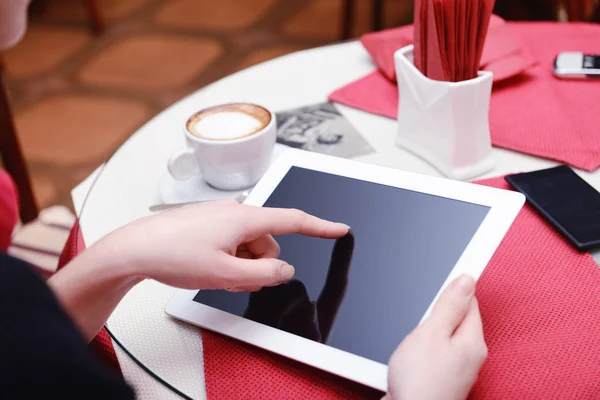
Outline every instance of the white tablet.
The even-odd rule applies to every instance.
[[[276,238],[281,248],[281,258],[296,268],[296,275],[291,282],[251,294],[222,291],[178,291],[165,310],[169,315],[383,391],[387,388],[387,360],[403,338],[425,318],[441,290],[453,279],[463,273],[479,277],[524,203],[524,197],[520,193],[406,172],[298,150],[288,150],[279,157],[250,194],[245,203],[257,206],[296,208],[328,220],[343,222],[351,226],[353,234],[337,241],[290,235]]]

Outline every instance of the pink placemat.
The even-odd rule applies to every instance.
[[[520,75],[494,85],[490,107],[490,127],[493,145],[532,155],[556,160],[591,172],[600,166],[600,101],[600,80],[591,81],[559,80],[553,76],[553,60],[560,51],[580,51],[600,55],[600,25],[579,23],[573,24],[543,23],[509,23],[509,27],[522,41],[539,64]],[[376,71],[331,93],[330,100],[382,116],[396,118],[398,110],[398,96],[396,84],[389,80],[380,71]]]

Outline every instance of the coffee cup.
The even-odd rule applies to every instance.
[[[184,126],[184,132],[187,148],[172,155],[168,162],[168,171],[175,180],[186,180],[198,174],[212,187],[222,190],[238,190],[252,187],[258,182],[269,166],[273,149],[276,142],[276,118],[273,112],[261,106],[248,103],[231,103],[212,107],[198,111],[188,118]]]

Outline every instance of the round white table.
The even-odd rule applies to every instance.
[[[197,110],[211,105],[236,101],[252,102],[264,105],[276,111],[325,101],[330,92],[376,69],[359,42],[349,42],[295,53],[266,62],[229,76],[196,92],[173,105],[151,120],[130,137],[105,164],[72,191],[72,197],[78,214],[85,243],[89,246],[108,233],[132,221],[150,214],[148,207],[160,202],[157,188],[159,180],[166,170],[167,159],[175,148],[183,146],[182,126],[187,117]],[[145,281],[133,289],[117,308],[108,321],[109,328],[131,353],[150,369],[172,385],[194,399],[205,398],[202,344],[198,329],[167,317],[163,310],[176,289],[151,281]],[[375,153],[356,158],[360,161],[431,175],[440,175],[431,165],[395,146],[396,125],[395,121],[338,105],[338,109],[358,130],[375,149]],[[115,346],[124,376],[134,387],[140,399],[179,399],[134,363],[125,353]],[[481,178],[550,167],[557,163],[502,149],[493,149],[497,168]],[[591,185],[600,190],[600,172],[592,173],[577,171]]]

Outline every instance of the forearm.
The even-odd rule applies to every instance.
[[[93,246],[82,253],[47,281],[63,307],[87,340],[91,341],[100,330],[114,309],[131,288],[143,279],[136,276],[132,268],[112,262],[111,250],[101,246]]]

